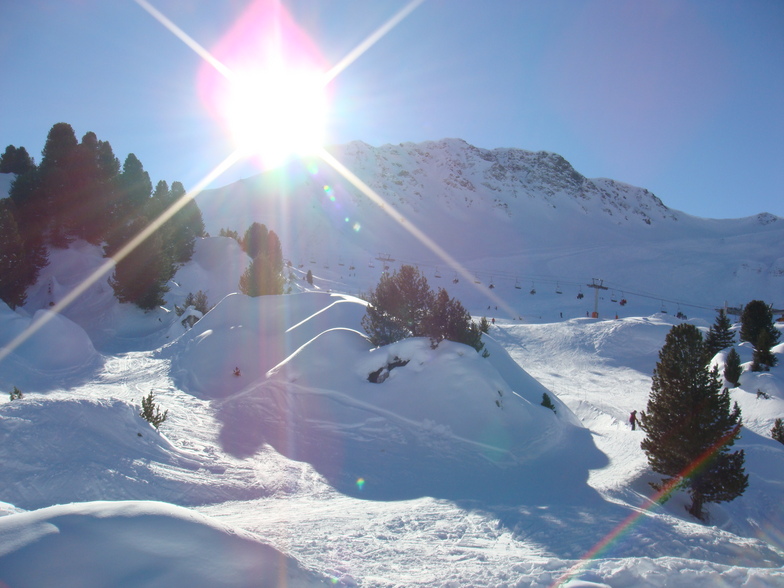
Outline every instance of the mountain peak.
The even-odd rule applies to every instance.
[[[354,172],[384,197],[394,203],[413,205],[424,197],[446,199],[454,209],[460,201],[465,208],[483,204],[502,210],[511,217],[531,214],[527,205],[523,211],[517,201],[525,201],[529,206],[534,200],[552,208],[563,207],[593,216],[598,216],[617,224],[642,222],[649,225],[655,222],[678,220],[678,215],[665,206],[657,197],[647,190],[609,179],[589,179],[581,174],[561,155],[546,151],[535,152],[513,148],[481,149],[455,137],[415,143],[388,144],[375,148],[361,142],[355,142],[334,149],[338,158],[344,160]]]

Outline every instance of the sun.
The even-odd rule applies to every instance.
[[[257,157],[266,168],[277,167],[293,156],[313,154],[324,145],[326,132],[327,104],[327,91],[324,73],[314,69],[287,67],[281,65],[277,67],[234,73],[228,85],[222,113],[237,148],[244,156]]]

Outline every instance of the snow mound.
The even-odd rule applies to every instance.
[[[86,332],[79,326],[61,314],[55,314],[47,310],[38,310],[31,319],[10,309],[4,302],[0,301],[0,347],[9,348],[16,338],[33,325],[41,327],[22,343],[15,346],[8,356],[0,365],[0,380],[6,388],[9,385],[34,386],[45,380],[50,385],[53,378],[80,371],[99,362],[99,356]]]
[[[14,514],[0,518],[0,582],[18,588],[63,585],[90,587],[164,587],[171,588],[275,586],[325,586],[330,584],[329,577],[304,570],[296,560],[263,543],[250,534],[184,508],[162,503],[161,502],[95,502],[54,506],[32,512]]]
[[[522,371],[500,361],[501,370],[470,347],[445,340],[434,350],[427,339],[409,339],[375,349],[356,331],[339,327],[320,333],[269,372],[267,377],[224,401],[218,409],[223,449],[238,457],[249,457],[268,443],[288,458],[308,462],[337,489],[346,494],[376,500],[397,500],[421,496],[517,503],[591,501],[594,492],[586,484],[589,468],[602,467],[606,460],[594,445],[589,432],[580,426],[568,408],[558,402],[555,412],[540,405],[544,388]],[[369,375],[387,370],[388,374],[380,383],[369,382]]]
[[[123,500],[134,499],[159,500],[183,504],[200,504],[222,500],[257,497],[262,493],[246,481],[209,477],[211,465],[198,456],[176,448],[138,415],[139,407],[117,399],[78,399],[54,396],[30,396],[0,405],[0,461],[4,464],[0,476],[4,500],[22,508],[31,509],[58,503],[87,500]],[[30,456],[37,452],[47,455],[47,461],[35,462]],[[226,471],[225,465],[215,471]]]
[[[337,327],[355,325],[358,329],[365,310],[364,303],[353,297],[321,293],[304,293],[284,296],[265,296],[252,298],[239,294],[228,295],[189,331],[162,352],[172,357],[172,377],[180,388],[203,398],[222,398],[237,392],[257,380],[306,342],[325,330]],[[239,376],[234,375],[235,368],[239,368]]]
[[[213,237],[196,239],[192,259],[177,271],[175,281],[166,297],[170,304],[181,304],[187,295],[202,290],[207,294],[209,303],[214,305],[228,295],[237,291],[240,278],[249,264],[249,258],[235,239],[227,237]]]

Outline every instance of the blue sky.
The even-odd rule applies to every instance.
[[[530,0],[511,1],[427,0],[331,82],[332,104],[328,143],[343,143],[357,139],[373,145],[457,137],[481,148],[510,147],[558,152],[587,177],[607,177],[650,189],[669,206],[702,217],[733,218],[767,211],[784,217],[784,3],[778,0],[712,1]],[[212,116],[199,94],[198,79],[204,62],[132,0],[3,0],[0,27],[0,144],[23,146],[38,160],[48,131],[55,122],[70,122],[79,138],[89,130],[111,143],[120,160],[133,151],[154,180],[178,180],[191,187],[234,149],[224,124]],[[329,64],[335,64],[407,3],[387,0],[289,0],[282,4]],[[249,7],[251,0],[151,0],[152,4],[205,48],[216,48]],[[213,184],[219,186],[260,171],[251,163],[239,163]]]

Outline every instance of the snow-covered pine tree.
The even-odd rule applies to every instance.
[[[740,410],[736,403],[730,410],[729,390],[722,388],[717,368],[709,371],[704,362],[705,352],[702,336],[694,324],[684,323],[675,326],[671,329],[659,354],[659,361],[654,369],[652,387],[646,410],[641,416],[640,425],[646,436],[641,445],[653,470],[666,476],[659,484],[651,484],[657,491],[670,486],[688,489],[693,503],[686,509],[698,519],[705,519],[704,503],[729,501],[741,495],[748,485],[748,477],[744,472],[744,454],[742,450],[729,454],[729,449],[740,434],[742,424]]]

